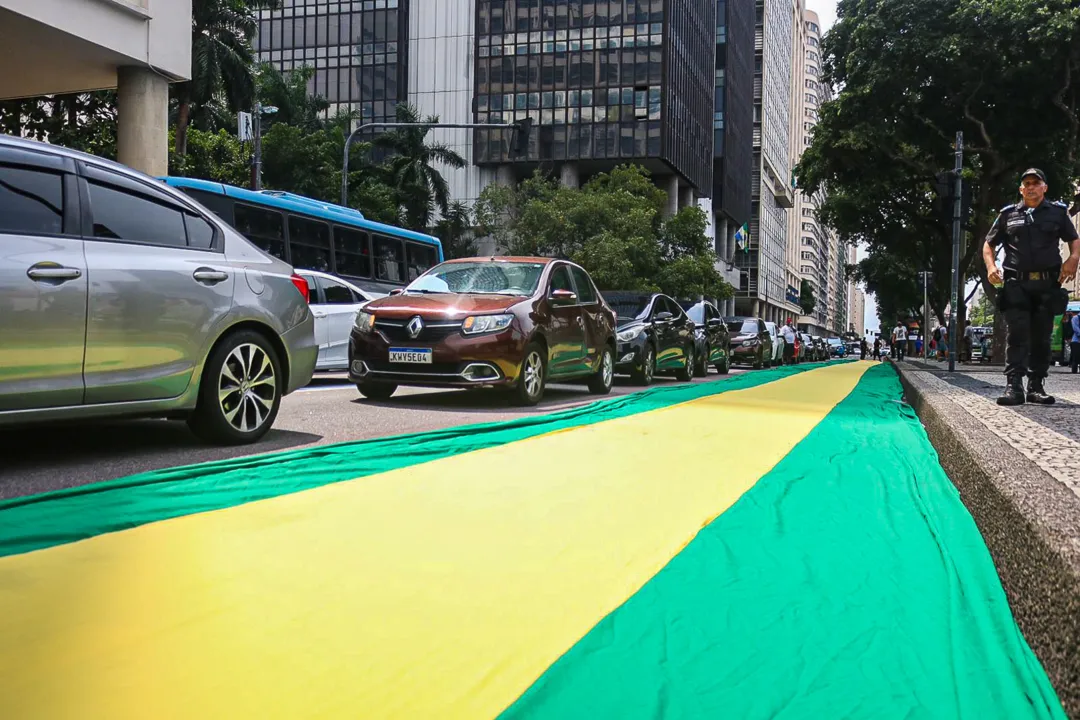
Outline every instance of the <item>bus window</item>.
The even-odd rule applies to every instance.
[[[405,283],[404,253],[401,241],[380,235],[373,235],[373,253],[375,261],[376,279],[397,283]]]
[[[408,277],[409,281],[414,280],[436,264],[436,252],[433,247],[411,243],[406,243],[406,250]]]
[[[285,251],[284,228],[282,215],[278,212],[235,203],[235,227],[238,231],[259,248],[282,260],[286,259]]]
[[[371,278],[371,259],[368,233],[364,231],[349,229],[335,224],[334,229],[334,243],[336,266],[336,272],[340,275],[364,278]]]
[[[189,188],[178,188],[184,193],[216,214],[224,221],[230,225],[235,226],[235,222],[233,212],[233,202],[231,199],[221,195],[193,189]]]
[[[293,267],[298,268],[303,268],[326,272],[330,272],[330,250],[329,227],[326,223],[316,221],[293,215],[289,215],[289,243]]]

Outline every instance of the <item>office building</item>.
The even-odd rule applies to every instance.
[[[168,99],[170,83],[191,78],[191,0],[152,1],[148,0],[0,0],[0,66],[8,69],[0,75],[0,100],[85,92],[115,88],[118,92],[118,160],[150,175],[167,175],[168,153]]]
[[[787,212],[794,204],[791,188],[791,165],[790,130],[793,30],[793,6],[798,6],[799,0],[757,0],[756,5],[752,183],[749,253],[736,253],[737,263],[745,274],[744,282],[736,293],[736,312],[756,315],[779,323],[799,311],[789,291],[786,254],[787,248]]]
[[[716,19],[715,91],[713,113],[713,181],[711,198],[700,201],[710,217],[718,270],[735,289],[741,288],[744,275],[735,264],[735,232],[751,220],[751,177],[753,172],[754,50],[754,29],[755,7],[754,0],[717,0]],[[724,302],[721,311],[727,315],[735,314],[735,302],[733,298]]]

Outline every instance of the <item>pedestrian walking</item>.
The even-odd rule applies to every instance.
[[[923,349],[923,341],[922,334],[916,338],[915,343],[915,357],[922,357]]]
[[[938,337],[939,337],[937,346],[938,352],[938,361],[944,361],[948,359],[948,351],[949,343],[948,330],[946,326],[942,326],[938,328]]]
[[[1007,387],[997,402],[1001,405],[1012,406],[1024,403],[1051,404],[1055,399],[1046,392],[1044,384],[1051,360],[1051,337],[1055,315],[1064,313],[1068,299],[1061,285],[1074,279],[1080,259],[1080,240],[1063,203],[1051,202],[1045,198],[1048,187],[1045,174],[1040,169],[1030,168],[1021,175],[1019,191],[1023,200],[1001,209],[984,242],[983,254],[989,281],[1001,287],[998,296],[998,308],[1004,312],[1007,328],[1006,367]],[[1070,256],[1062,264],[1058,241],[1068,243]],[[1004,247],[1004,260],[1001,269],[997,264],[997,250]],[[1026,374],[1028,381],[1026,397],[1023,381]]]
[[[961,354],[960,361],[970,363],[972,359],[972,351],[974,343],[974,336],[975,330],[970,320],[966,320],[964,332],[963,343],[961,346]]]
[[[1069,341],[1070,351],[1070,365],[1072,373],[1076,374],[1080,365],[1080,313],[1070,313],[1071,317],[1069,323],[1070,337]]]
[[[865,338],[863,338],[860,343],[860,359],[865,361],[868,350],[868,345]]]
[[[903,360],[905,352],[907,340],[907,331],[902,322],[898,319],[896,327],[892,330],[892,337],[893,359],[898,360]]]

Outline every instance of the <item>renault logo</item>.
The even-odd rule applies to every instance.
[[[422,318],[417,315],[410,320],[406,326],[410,339],[416,339],[424,329],[424,324]]]

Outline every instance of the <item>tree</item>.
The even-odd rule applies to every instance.
[[[512,254],[551,256],[571,259],[588,270],[601,290],[662,291],[681,299],[703,295],[715,298],[729,298],[733,290],[719,275],[714,267],[715,257],[705,231],[707,218],[699,208],[687,207],[665,220],[662,214],[667,195],[651,182],[648,171],[639,166],[625,165],[595,176],[580,189],[567,188],[538,173],[512,189],[495,185],[485,188],[476,204],[476,219],[481,231],[493,237],[500,248]]]
[[[321,118],[330,106],[329,102],[318,94],[309,94],[307,86],[316,70],[308,64],[284,74],[270,63],[263,63],[258,66],[256,73],[256,89],[259,102],[266,106],[277,107],[277,112],[266,117],[263,124],[264,128],[283,123],[300,129],[307,132],[314,132],[323,128],[328,124]]]
[[[814,310],[816,306],[816,298],[812,287],[808,280],[802,279],[800,285],[799,305],[802,311],[803,315],[810,315]]]
[[[276,7],[279,0],[195,0],[192,4],[192,80],[173,85],[173,90],[177,104],[175,139],[176,154],[183,156],[187,151],[187,132],[192,116],[193,107],[208,106],[220,99],[231,113],[252,107],[255,96],[254,55],[251,43],[257,30],[256,10]]]
[[[890,2],[840,1],[837,23],[823,41],[825,80],[842,89],[833,101],[823,104],[811,143],[796,171],[800,186],[810,193],[825,187],[828,198],[820,209],[822,221],[836,229],[842,241],[866,243],[870,256],[859,265],[861,278],[878,293],[879,304],[897,311],[916,306],[910,280],[920,270],[934,270],[931,303],[941,320],[951,278],[951,232],[932,209],[934,174],[952,166],[954,132],[962,129],[966,139],[964,177],[973,186],[973,237],[967,242],[960,263],[961,282],[978,276],[992,301],[997,291],[986,282],[980,247],[996,210],[1015,198],[1019,172],[1032,165],[1044,168],[1057,191],[1072,189],[1080,173],[1080,7],[1067,0],[894,0]]]
[[[988,327],[993,326],[996,314],[996,309],[989,297],[984,292],[979,298],[975,305],[971,309],[969,316],[973,326],[982,327]]]
[[[0,102],[0,132],[49,142],[111,159],[116,159],[116,122],[117,118],[116,91],[107,90],[94,92],[40,97]]]
[[[465,167],[466,161],[446,144],[425,142],[431,127],[425,124],[415,127],[397,128],[376,135],[371,142],[371,148],[388,154],[383,166],[387,182],[397,190],[402,205],[404,223],[412,229],[424,230],[430,227],[434,211],[443,216],[449,210],[450,196],[448,184],[435,165],[443,165],[456,169]],[[405,103],[396,105],[396,121],[402,123],[438,123],[438,116],[422,118],[417,109]]]
[[[447,211],[434,227],[434,234],[442,241],[445,258],[450,259],[476,256],[477,251],[473,233],[472,216],[471,209],[463,201],[453,201],[448,207]]]

